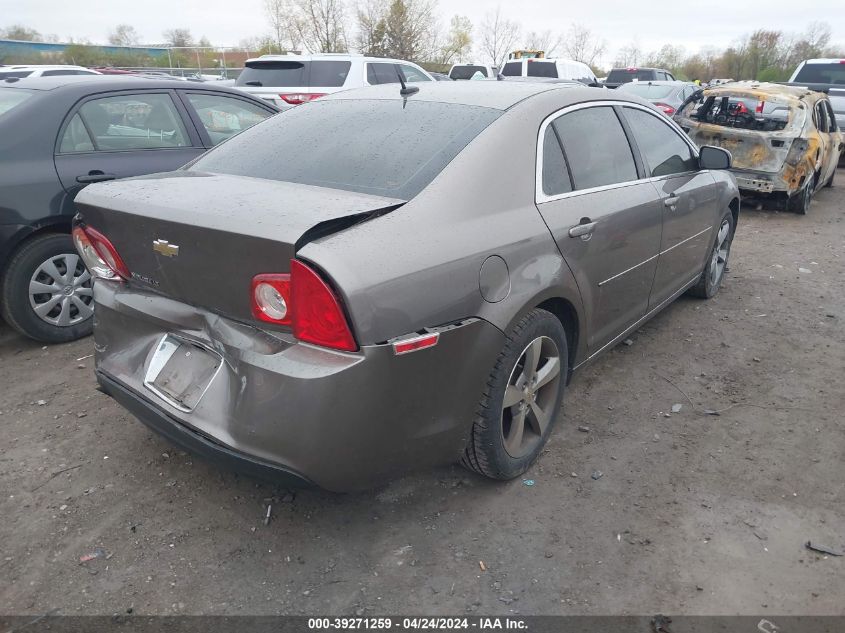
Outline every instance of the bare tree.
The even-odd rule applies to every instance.
[[[486,14],[480,26],[480,46],[482,53],[488,57],[496,67],[501,67],[509,52],[519,39],[521,28],[519,23],[509,20],[502,16],[500,5],[495,10]]]
[[[589,29],[582,25],[572,23],[569,28],[563,42],[562,47],[565,54],[572,59],[592,66],[605,51],[606,47],[605,41],[599,38]]]
[[[36,30],[20,24],[16,24],[0,30],[0,36],[6,39],[25,41],[39,41],[41,38],[41,34]]]
[[[448,64],[463,61],[470,54],[472,47],[472,34],[473,26],[470,20],[465,16],[454,15],[450,22],[450,27],[444,42],[439,47],[439,51],[434,61],[441,64]]]
[[[366,0],[356,7],[356,14],[357,30],[355,40],[355,46],[358,51],[368,55],[382,57],[386,56],[385,18],[387,13],[387,0]]]
[[[291,0],[264,0],[265,14],[270,24],[274,43],[279,52],[287,50],[298,50],[301,43],[300,30],[297,20],[300,16],[299,7]]]
[[[438,25],[435,11],[437,6],[435,0],[392,0],[384,19],[385,33],[385,48],[388,55],[395,58],[416,61],[425,61],[434,56],[437,45]]]
[[[140,38],[134,26],[127,24],[119,24],[110,33],[108,37],[109,43],[116,46],[134,46],[138,44],[140,40]]]
[[[633,41],[619,49],[616,58],[615,66],[620,67],[628,67],[637,65],[643,57],[642,51],[639,45],[636,41]]]
[[[343,0],[294,0],[295,14],[293,20],[293,26],[299,38],[311,52],[344,52],[348,49],[344,25],[345,9]]]
[[[163,35],[167,46],[172,47],[188,47],[193,46],[193,38],[189,29],[179,28],[175,28],[164,31]]]
[[[546,57],[553,57],[557,49],[561,46],[562,40],[561,35],[556,35],[550,30],[546,30],[541,32],[532,31],[527,34],[524,39],[525,43],[524,47],[529,50],[539,50],[545,52]]]

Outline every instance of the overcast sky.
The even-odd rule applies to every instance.
[[[564,3],[559,0],[509,0],[500,3],[504,15],[521,23],[525,31],[550,29],[563,33],[573,21],[585,25],[607,41],[608,49],[604,61],[609,62],[617,49],[635,40],[645,53],[668,43],[682,46],[692,53],[704,46],[724,47],[759,27],[799,33],[813,20],[827,20],[833,30],[833,41],[845,44],[845,13],[842,0],[767,0],[760,2],[729,0],[709,0],[705,2],[633,2],[629,0],[602,0]],[[80,3],[61,0],[0,0],[0,27],[15,23],[27,25],[43,33],[104,43],[111,28],[118,23],[133,24],[145,42],[160,42],[164,29],[188,27],[196,38],[205,35],[214,45],[237,45],[241,39],[269,32],[261,0],[86,0]],[[444,26],[456,12],[468,16],[476,26],[496,4],[479,0],[439,0],[439,9]]]

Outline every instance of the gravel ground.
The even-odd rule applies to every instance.
[[[565,399],[565,414],[541,459],[522,480],[494,485],[456,467],[419,473],[366,494],[335,495],[318,491],[291,493],[225,471],[175,450],[94,389],[91,339],[45,348],[0,327],[0,613],[113,614],[131,609],[140,614],[485,614],[646,614],[660,611],[691,614],[845,614],[845,558],[825,557],[804,548],[807,540],[845,549],[845,435],[842,410],[845,403],[845,188],[823,189],[807,217],[744,207],[726,285],[714,301],[682,298],[621,345],[575,377]],[[263,520],[268,502],[273,506],[269,526]]]

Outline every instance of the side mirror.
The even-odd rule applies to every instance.
[[[719,147],[707,146],[702,146],[699,151],[699,164],[701,169],[714,170],[721,170],[730,169],[732,164],[732,156],[729,151]]]

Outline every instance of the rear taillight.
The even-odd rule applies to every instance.
[[[657,103],[653,104],[657,107],[665,114],[670,116],[675,113],[675,108],[670,105],[663,103]]]
[[[334,292],[318,274],[305,264],[297,260],[291,260],[290,274],[262,274],[254,276],[251,286],[251,302],[253,314],[258,320],[279,325],[290,325],[296,338],[304,342],[345,351],[354,351],[358,349],[342,307]]]
[[[756,114],[761,114],[764,112],[765,102],[766,101],[759,101],[755,109]]]
[[[291,105],[300,105],[312,101],[325,95],[325,93],[291,93],[287,94],[280,94],[281,99]]]
[[[90,227],[75,226],[72,232],[73,239],[76,247],[86,266],[94,277],[110,280],[122,279],[127,280],[131,277],[131,273],[111,242],[101,233]]]

